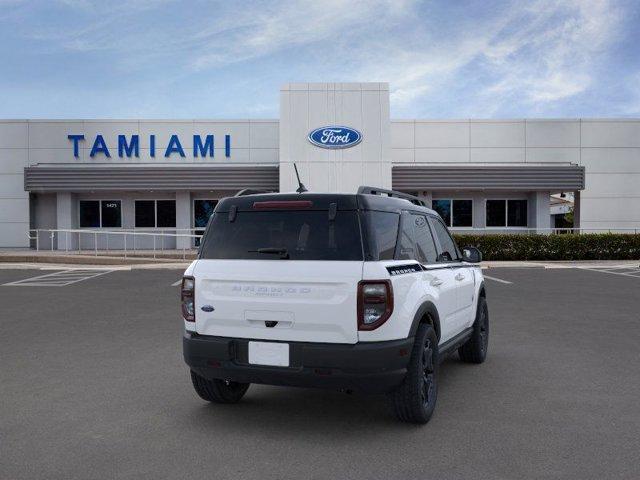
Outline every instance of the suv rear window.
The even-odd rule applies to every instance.
[[[309,210],[281,211],[239,211],[234,221],[230,223],[228,213],[214,213],[209,226],[206,231],[199,257],[203,259],[230,259],[275,260],[289,259],[294,260],[363,260],[361,237],[357,211],[338,211],[334,220],[330,221],[327,211]]]

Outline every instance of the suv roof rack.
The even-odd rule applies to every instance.
[[[235,197],[257,194],[273,193],[272,191],[263,189],[256,189],[246,188],[237,192],[234,196]]]
[[[358,189],[357,194],[367,194],[385,196],[398,198],[407,200],[413,204],[420,206],[425,207],[427,206],[424,200],[423,200],[418,197],[406,193],[393,190],[389,190],[376,187],[364,186],[360,186]]]

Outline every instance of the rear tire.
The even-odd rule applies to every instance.
[[[433,413],[437,398],[438,341],[433,326],[426,324],[420,324],[416,333],[415,341],[407,369],[407,374],[402,384],[395,390],[389,394],[390,401],[398,419],[405,422],[423,424],[429,421]]]
[[[215,403],[228,404],[237,403],[244,396],[250,385],[249,383],[241,383],[228,381],[217,379],[209,380],[191,371],[191,377],[194,389],[201,398],[207,401]]]
[[[486,358],[488,348],[489,330],[489,319],[487,303],[485,297],[479,297],[477,310],[476,319],[473,325],[473,331],[471,336],[467,342],[457,350],[461,360],[465,362],[479,364],[484,362]]]

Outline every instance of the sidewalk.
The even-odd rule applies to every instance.
[[[8,264],[49,264],[74,266],[81,265],[154,265],[189,264],[196,256],[196,250],[181,250],[149,251],[141,250],[126,253],[118,251],[98,251],[96,256],[94,251],[71,252],[59,251],[37,251],[29,249],[13,249],[9,250],[0,250],[0,268],[4,268]]]
[[[80,255],[76,252],[70,253],[62,251],[38,251],[27,249],[14,249],[10,250],[0,250],[0,268],[8,268],[10,264],[14,265],[31,264],[42,264],[63,266],[94,265],[150,266],[155,265],[161,269],[164,264],[168,269],[172,266],[186,266],[196,257],[196,250],[174,250],[156,251],[154,256],[154,250],[129,252],[124,257],[124,252],[114,251],[98,251],[97,257],[94,251],[83,251]],[[486,261],[481,264],[483,269],[504,268],[543,268],[547,269],[586,268],[613,266],[627,266],[636,267],[640,266],[640,260],[601,260],[599,261]]]

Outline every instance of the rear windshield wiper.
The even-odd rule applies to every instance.
[[[270,254],[274,254],[279,255],[283,259],[289,259],[290,257],[287,248],[269,247],[259,248],[256,250],[249,250],[250,253]]]

